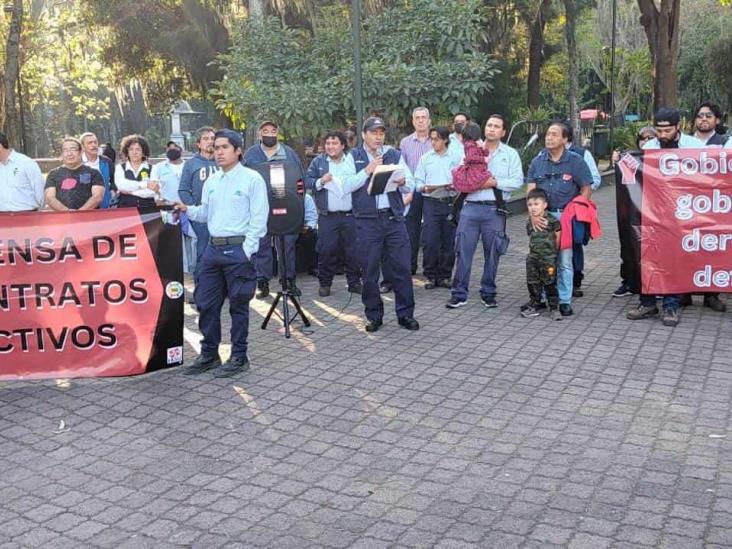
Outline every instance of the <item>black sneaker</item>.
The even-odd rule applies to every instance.
[[[363,287],[359,282],[358,284],[350,285],[348,287],[348,292],[356,294],[362,294]]]
[[[324,286],[326,285],[321,285],[318,291],[318,295],[321,297],[327,297],[331,295],[331,287],[330,285]]]
[[[623,281],[620,286],[612,293],[612,297],[624,297],[629,296],[634,294],[628,284]]]
[[[498,306],[496,300],[494,296],[482,296],[481,299],[482,302],[486,308],[495,308]]]
[[[412,317],[399,317],[398,320],[399,325],[410,331],[417,331],[420,327],[418,321]]]
[[[197,375],[213,368],[215,368],[221,365],[220,357],[216,356],[209,356],[199,355],[190,366],[186,367],[183,371],[183,375]]]
[[[560,314],[564,317],[573,315],[573,310],[571,306],[571,304],[566,303],[563,303],[559,304],[559,310]]]
[[[221,367],[215,369],[214,373],[214,377],[221,378],[231,377],[239,373],[249,370],[249,360],[245,357],[232,357],[224,363]]]
[[[365,331],[371,333],[378,331],[382,326],[384,321],[380,320],[369,320],[365,326]]]
[[[270,292],[269,285],[268,281],[264,280],[260,280],[257,284],[258,291],[256,295],[257,299],[263,299],[269,296]]]
[[[445,304],[446,308],[450,309],[454,309],[462,306],[466,304],[468,302],[465,300],[461,300],[455,297],[451,297],[449,301]]]
[[[521,306],[521,316],[525,318],[536,317],[540,315],[539,311],[536,309],[535,304],[530,302]]]
[[[449,279],[438,279],[436,282],[437,287],[444,288],[450,288],[452,287],[451,283]]]
[[[580,287],[573,287],[572,296],[575,297],[583,297],[584,293],[581,289]]]

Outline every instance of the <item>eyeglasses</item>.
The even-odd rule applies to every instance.
[[[699,112],[698,114],[697,112],[696,118],[713,118],[715,117],[714,113],[710,112]]]

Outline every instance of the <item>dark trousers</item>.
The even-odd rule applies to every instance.
[[[357,229],[359,237],[359,251],[361,255],[363,280],[362,301],[365,307],[365,313],[368,320],[382,320],[384,312],[384,308],[379,289],[379,278],[383,256],[385,268],[384,273],[388,275],[394,291],[396,313],[398,318],[414,316],[414,294],[410,269],[410,242],[405,223],[385,214],[379,214],[377,218],[357,218]]]
[[[272,242],[274,239],[275,249],[279,257],[280,236],[271,236],[268,234],[260,240],[260,244],[259,249],[255,256],[256,275],[257,281],[269,281],[275,276],[274,269],[274,260]],[[286,278],[293,279],[296,277],[295,246],[298,237],[296,234],[285,235]]]
[[[474,204],[466,200],[461,213],[457,229],[455,243],[456,261],[451,293],[453,297],[462,300],[467,300],[473,257],[480,237],[482,241],[484,257],[484,267],[481,280],[480,295],[484,297],[492,297],[496,295],[496,286],[495,282],[499,260],[498,247],[499,243],[498,239],[505,238],[505,232],[506,216],[497,213],[495,205]]]
[[[447,218],[451,211],[451,203],[425,197],[423,201],[423,210],[424,224],[422,233],[424,274],[428,279],[439,280],[451,278],[455,259],[454,243],[456,230],[455,225]]]
[[[410,242],[410,260],[411,272],[417,272],[418,257],[422,230],[423,208],[423,196],[415,190],[409,211],[406,217],[406,225]]]
[[[196,235],[196,262],[194,272],[194,280],[197,285],[203,262],[202,260],[204,253],[208,245],[209,237],[210,236],[208,231],[207,224],[191,221],[191,225]]]
[[[156,206],[155,200],[152,198],[141,198],[133,195],[120,193],[119,196],[117,206],[119,208],[127,207],[144,208],[155,208]]]
[[[584,245],[580,243],[573,243],[573,252],[572,259],[574,275],[573,278],[573,287],[580,288],[584,277],[583,270],[584,272]]]
[[[241,244],[220,246],[216,246],[209,244],[203,255],[198,283],[195,289],[195,300],[199,313],[199,328],[203,336],[201,343],[201,354],[205,356],[217,356],[221,337],[221,311],[225,298],[229,299],[231,322],[232,357],[246,358],[249,316],[249,303],[254,295],[256,284],[255,266],[246,257]]]
[[[357,241],[356,220],[354,215],[335,212],[331,212],[327,215],[320,215],[318,221],[318,240],[317,244],[318,262],[318,278],[321,286],[331,286],[339,258],[344,257],[347,282],[349,286],[357,286],[360,282],[361,272],[357,254]]]
[[[558,305],[558,294],[556,282],[556,254],[549,257],[540,257],[528,255],[526,261],[526,271],[527,285],[532,305],[537,306],[541,301],[542,293],[546,294],[548,305],[550,310],[556,310]]]

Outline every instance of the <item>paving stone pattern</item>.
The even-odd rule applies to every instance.
[[[563,322],[520,318],[518,308],[526,299],[524,260],[527,243],[522,216],[510,218],[511,249],[499,267],[499,309],[486,310],[476,296],[481,256],[476,260],[469,306],[447,312],[448,290],[424,290],[424,279],[416,278],[417,317],[423,328],[414,334],[397,326],[389,297],[385,328],[373,335],[364,334],[360,301],[349,301],[343,277],[338,278],[331,298],[318,299],[316,279],[300,280],[314,328],[285,341],[275,321],[266,332],[258,328],[269,302],[255,302],[251,326],[251,371],[232,380],[182,376],[180,368],[134,378],[0,384],[0,548],[21,547],[207,548],[218,547],[339,547],[634,548],[732,548],[732,461],[730,424],[732,319],[696,305],[684,311],[678,328],[664,328],[658,320],[628,322],[624,315],[635,299],[609,296],[618,283],[618,252],[612,188],[597,192],[605,236],[587,248],[586,297],[575,301],[576,316]],[[187,337],[196,344],[195,312],[187,307]]]

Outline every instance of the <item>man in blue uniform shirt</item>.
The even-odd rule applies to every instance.
[[[253,258],[266,231],[269,208],[266,183],[258,173],[240,164],[242,141],[241,136],[232,130],[224,129],[216,132],[214,144],[215,158],[220,170],[209,178],[204,185],[200,207],[177,204],[178,211],[187,212],[192,222],[207,223],[210,235],[208,244],[203,255],[198,283],[195,292],[196,303],[200,314],[199,327],[203,335],[200,356],[183,372],[188,375],[198,374],[212,368],[216,377],[228,377],[248,369],[247,342],[249,319],[249,304],[256,288],[256,274]],[[232,351],[229,360],[221,366],[218,350],[221,339],[221,308],[227,296],[230,302]]]
[[[592,176],[586,163],[582,157],[568,150],[566,146],[569,141],[569,129],[563,121],[554,121],[549,125],[545,137],[545,148],[532,161],[528,170],[527,185],[527,192],[536,188],[541,188],[548,194],[549,212],[560,220],[562,211],[571,200],[581,194],[589,199],[592,191]],[[572,248],[559,250],[557,265],[557,280],[559,299],[559,309],[562,316],[569,316],[573,314],[571,304],[574,272],[572,258]]]
[[[318,260],[319,296],[326,297],[330,295],[337,262],[340,257],[344,257],[348,291],[361,294],[361,275],[357,252],[356,221],[353,216],[351,193],[343,193],[343,185],[356,175],[355,167],[352,156],[346,153],[347,141],[345,134],[338,131],[330,131],[325,136],[325,152],[314,158],[309,167],[306,177],[306,188],[314,193],[318,214],[318,240],[317,244]]]
[[[424,289],[433,289],[438,287],[451,288],[450,280],[455,260],[454,248],[455,234],[455,225],[448,218],[452,208],[452,202],[456,193],[451,187],[453,169],[460,165],[460,159],[448,151],[450,135],[447,126],[438,126],[430,129],[429,133],[432,149],[420,158],[414,177],[417,192],[423,195],[423,212],[424,224],[422,232],[424,276],[428,279]]]
[[[419,330],[419,324],[414,318],[414,296],[411,273],[411,246],[405,223],[403,195],[413,191],[412,174],[397,150],[384,145],[385,127],[383,120],[377,117],[369,117],[362,126],[363,145],[352,150],[355,167],[361,178],[356,178],[349,184],[344,185],[346,192],[352,192],[352,204],[357,223],[358,242],[362,261],[363,275],[362,299],[367,319],[366,332],[375,332],[382,326],[384,309],[379,289],[379,278],[383,255],[395,295],[395,306],[399,324],[409,330]],[[404,175],[398,178],[399,187],[396,191],[375,195],[367,194],[368,182],[375,169],[382,165],[399,164]]]
[[[297,165],[300,173],[299,178],[305,181],[305,171],[298,155],[292,148],[278,141],[279,126],[273,121],[263,121],[259,127],[259,133],[260,143],[249,148],[244,155],[243,161],[246,166],[253,168],[263,163],[288,161]],[[261,240],[259,250],[256,255],[255,262],[257,273],[258,298],[263,299],[269,295],[269,282],[274,276],[274,263],[271,236],[267,234]],[[295,247],[298,235],[294,235],[285,235],[285,257],[286,277],[291,289],[296,296],[302,295],[296,284]],[[275,240],[275,245],[279,247],[279,240]]]

